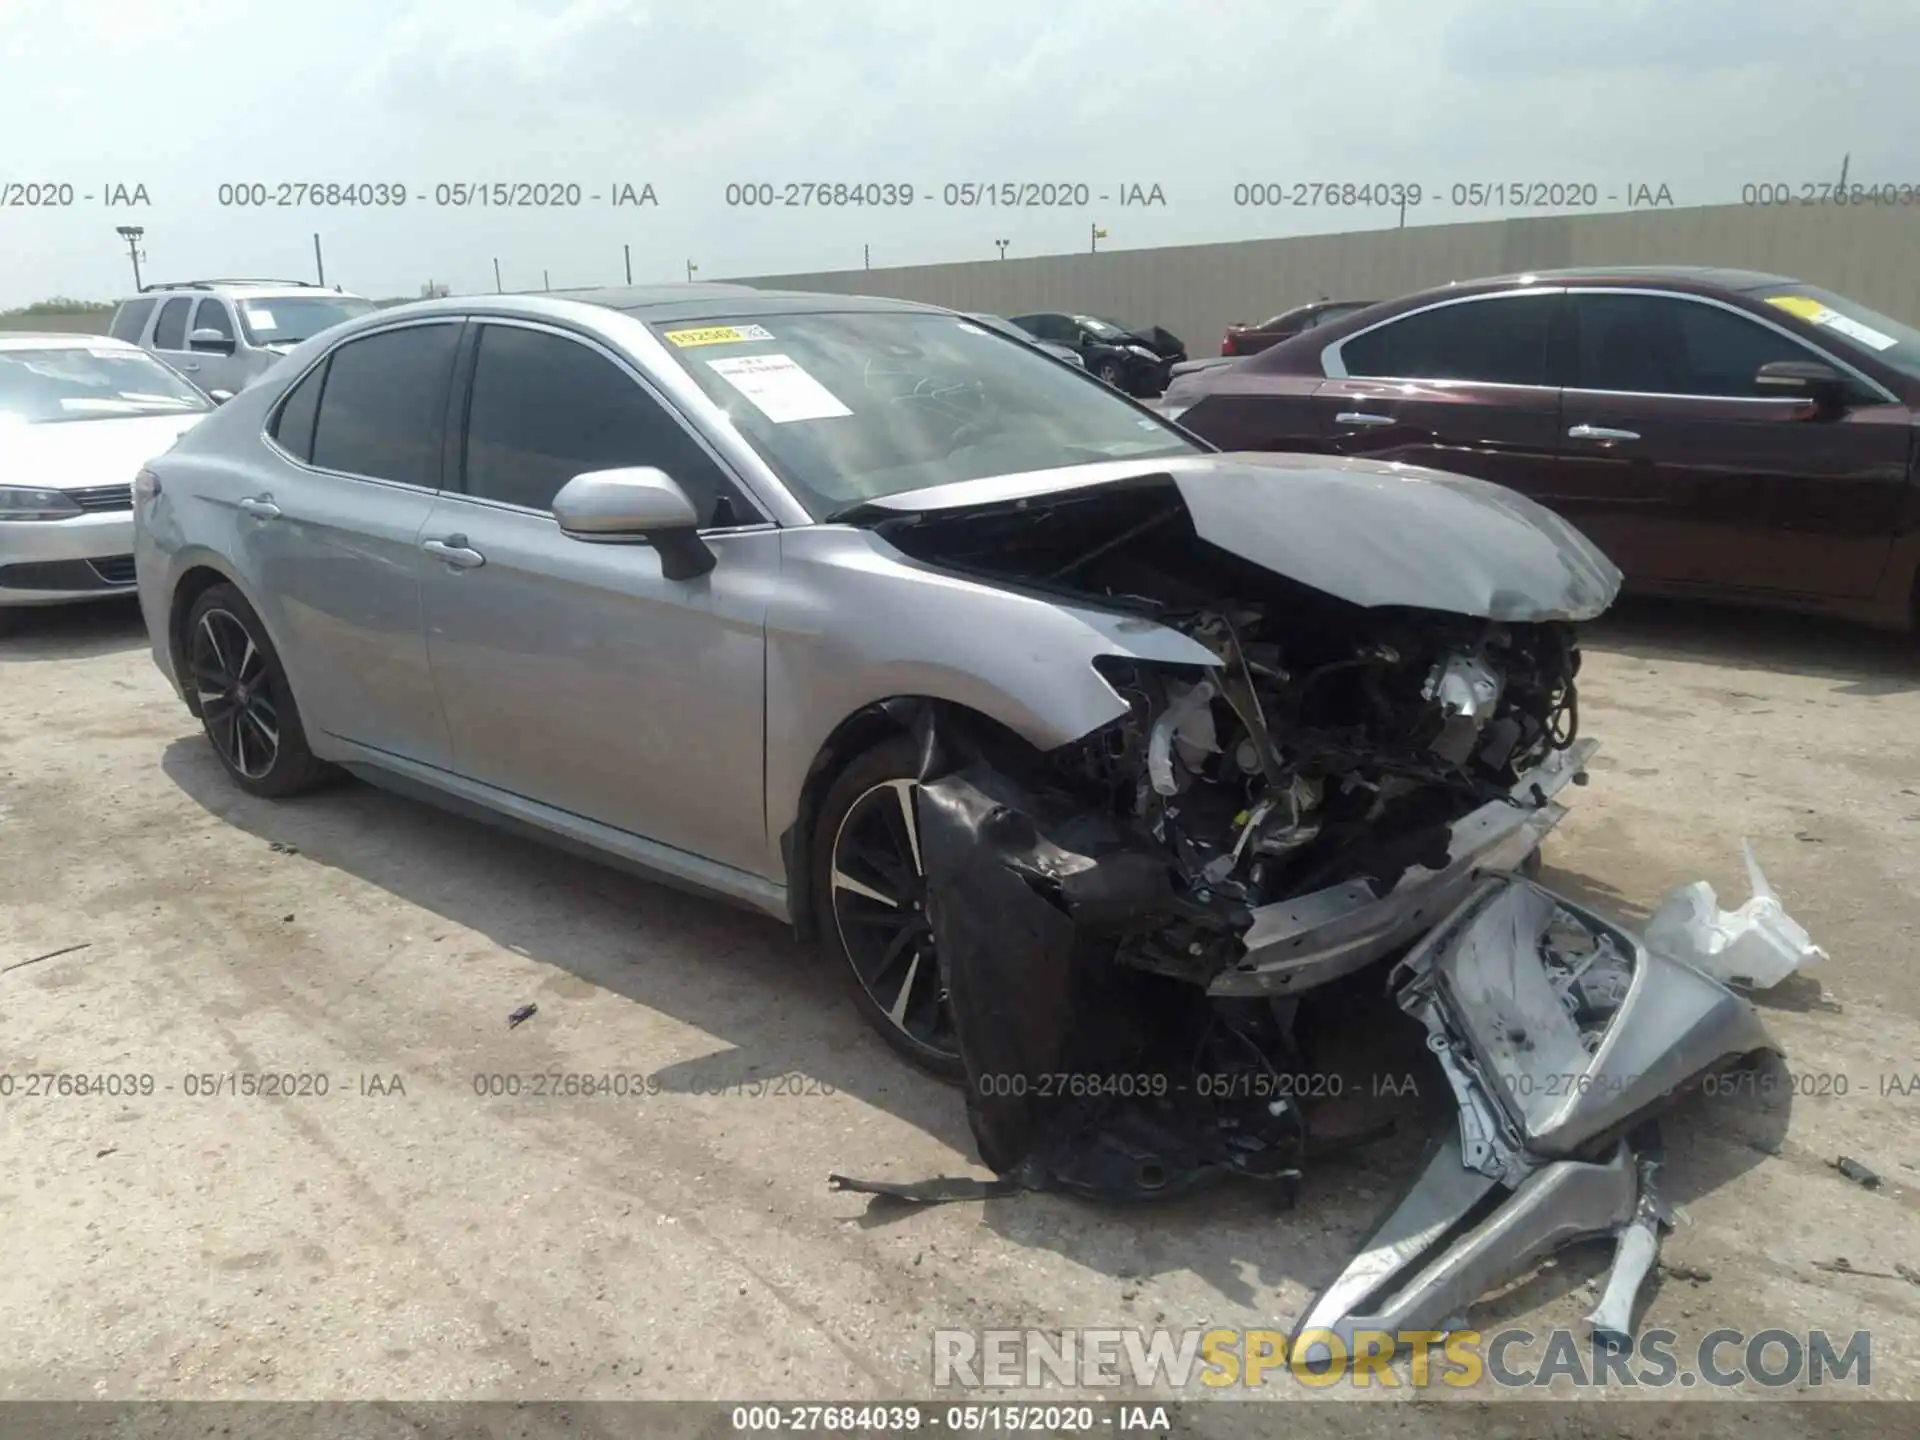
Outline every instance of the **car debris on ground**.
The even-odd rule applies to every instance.
[[[1805,967],[1826,960],[1826,954],[1787,913],[1759,867],[1750,843],[1743,844],[1751,898],[1734,911],[1720,910],[1714,888],[1703,880],[1676,888],[1659,905],[1642,930],[1642,941],[1724,982],[1740,983],[1752,989],[1770,989]]]

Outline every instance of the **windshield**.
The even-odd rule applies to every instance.
[[[655,327],[677,359],[817,519],[825,519],[872,498],[978,478],[1114,460],[1164,458],[1202,453],[1201,448],[1101,385],[1019,342],[959,316],[906,312],[852,312],[674,323]]]
[[[1110,341],[1128,341],[1134,338],[1130,331],[1109,321],[1089,316],[1073,316],[1076,323],[1100,339]]]
[[[51,423],[132,416],[193,413],[211,409],[211,402],[187,381],[142,351],[69,346],[43,349],[0,349],[0,420],[31,423]]]
[[[370,313],[377,308],[369,300],[340,296],[303,296],[274,297],[243,301],[239,306],[242,324],[249,342],[255,345],[286,345],[297,344],[341,322]]]
[[[1920,330],[1819,287],[1792,284],[1755,292],[1768,303],[1824,331],[1843,337],[1851,344],[1870,353],[1874,359],[1920,380]]]

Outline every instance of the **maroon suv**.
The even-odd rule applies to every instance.
[[[1161,410],[1221,449],[1365,454],[1493,480],[1532,497],[1569,518],[1612,557],[1633,590],[1723,598],[1833,613],[1881,625],[1914,626],[1920,565],[1920,474],[1915,465],[1920,408],[1920,331],[1835,294],[1785,277],[1712,268],[1664,267],[1544,272],[1454,284],[1377,305],[1229,364],[1174,378]]]

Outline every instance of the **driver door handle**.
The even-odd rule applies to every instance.
[[[183,364],[181,368],[185,371],[190,372],[196,372],[200,370],[201,366],[197,363],[190,363],[188,364]]]
[[[1393,417],[1370,412],[1344,411],[1335,415],[1336,424],[1359,427],[1374,427],[1389,426],[1397,423]]]
[[[421,548],[454,569],[463,570],[477,568],[485,563],[484,555],[468,546],[465,534],[453,534],[441,539],[429,539],[421,542]]]
[[[1583,423],[1571,427],[1567,432],[1567,438],[1607,442],[1620,441],[1635,441],[1641,438],[1638,432],[1623,429],[1595,426]]]
[[[269,496],[245,497],[239,500],[238,507],[242,512],[251,517],[264,520],[278,518],[282,512]]]

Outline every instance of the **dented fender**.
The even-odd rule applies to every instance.
[[[776,587],[767,616],[767,695],[782,697],[766,716],[767,835],[775,842],[793,825],[810,769],[822,748],[846,718],[892,697],[921,697],[949,702],[990,718],[1045,752],[1067,744],[1127,713],[1127,706],[1092,664],[1106,655],[1165,664],[1213,667],[1218,658],[1202,644],[1149,618],[1070,604],[941,571],[913,561],[873,532],[851,526],[825,525],[782,531],[782,584]]]

